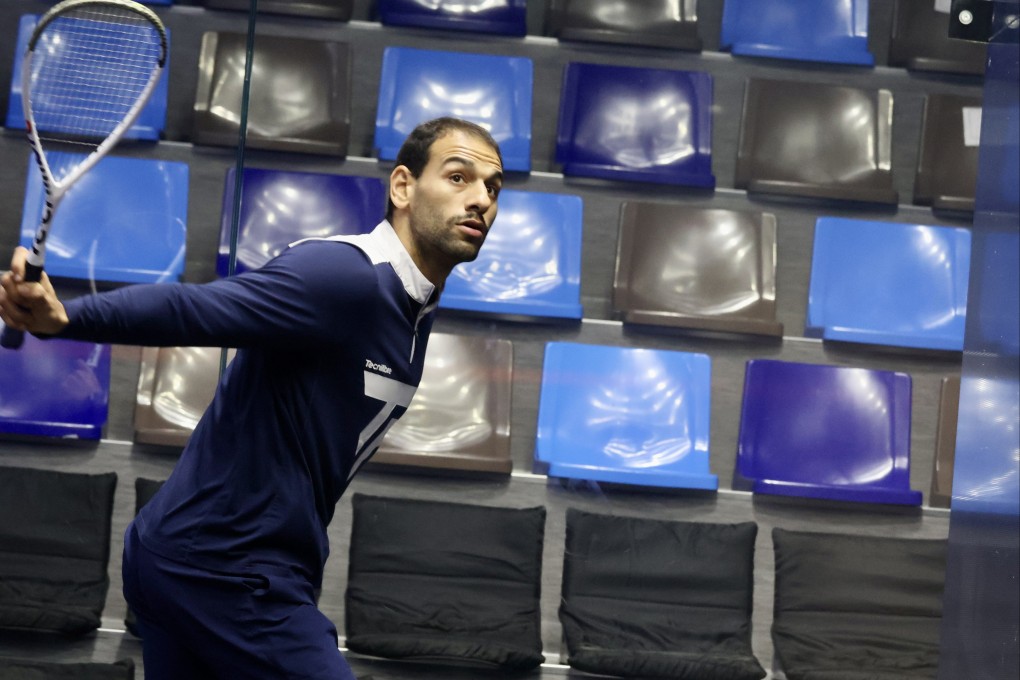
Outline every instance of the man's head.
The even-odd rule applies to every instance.
[[[440,287],[452,268],[458,263],[474,260],[496,215],[498,194],[502,185],[502,160],[498,145],[484,129],[470,122],[452,118],[440,118],[421,125],[412,132],[398,154],[397,164],[390,176],[388,219],[420,270]]]
[[[502,158],[498,144],[487,130],[472,122],[452,117],[441,117],[419,124],[406,138],[399,151],[395,161],[396,165],[406,167],[414,178],[419,178],[429,159],[431,148],[434,142],[441,137],[453,131],[460,131],[476,137],[490,146],[496,153],[502,167]],[[386,219],[392,221],[394,205],[391,197],[387,206]]]

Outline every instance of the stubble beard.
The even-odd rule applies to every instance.
[[[435,210],[423,209],[412,213],[414,230],[418,236],[419,248],[433,256],[441,258],[451,266],[462,263],[474,261],[478,255],[481,246],[462,238],[458,223],[473,218],[485,220],[479,216],[464,214],[445,219]]]

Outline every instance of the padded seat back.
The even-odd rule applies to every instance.
[[[750,643],[753,578],[753,556],[757,527],[755,523],[713,524],[601,515],[568,508],[561,607],[559,611],[572,667],[589,672],[630,677],[655,677],[740,678],[755,680],[767,674],[753,656]]]
[[[542,663],[540,595],[543,538],[546,512],[543,507],[517,509],[406,499],[386,498],[355,494],[352,500],[353,512],[348,582],[345,600],[346,639],[348,648],[355,652],[390,658],[443,660],[454,663],[469,663],[529,671]]]
[[[776,654],[789,680],[861,680],[903,678],[934,678],[938,662],[947,541],[802,532],[775,528],[773,534],[776,565],[775,599],[772,633]]]
[[[112,472],[93,475],[19,467],[2,467],[0,471],[0,568],[0,629],[30,630],[74,634],[86,633],[99,627],[109,584],[108,571],[113,503],[117,475]]]

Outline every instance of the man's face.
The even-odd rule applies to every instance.
[[[502,184],[502,168],[496,152],[485,141],[462,131],[454,130],[435,140],[430,149],[429,161],[418,178],[413,181],[413,192],[408,205],[411,231],[419,256],[446,269],[475,259],[496,216],[498,194]]]

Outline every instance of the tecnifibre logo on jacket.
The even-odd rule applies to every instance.
[[[388,375],[392,374],[392,369],[384,364],[379,364],[374,362],[369,359],[365,359],[365,368],[368,369],[379,372],[383,374]]]

